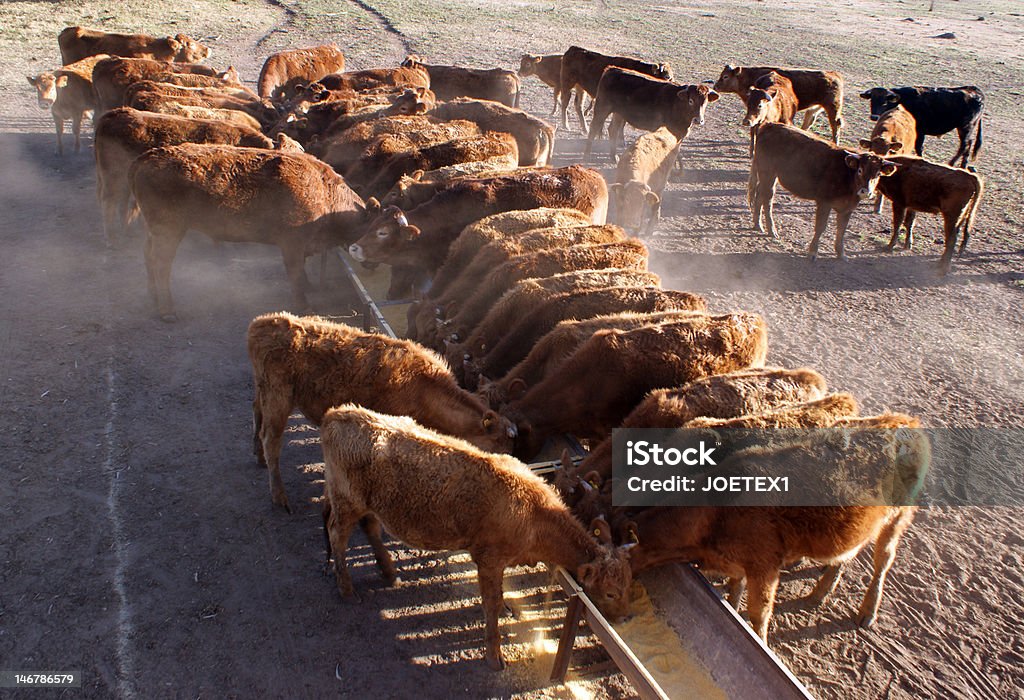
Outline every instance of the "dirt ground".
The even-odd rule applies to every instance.
[[[780,241],[751,234],[745,201],[746,145],[737,98],[725,96],[683,146],[685,172],[666,192],[663,223],[652,240],[652,265],[671,287],[702,292],[716,311],[743,309],[763,313],[770,326],[770,363],[818,368],[836,389],[852,391],[870,412],[886,408],[917,414],[931,426],[1024,424],[1024,201],[1024,128],[1022,124],[1024,11],[1016,1],[930,2],[729,0],[695,3],[622,2],[338,0],[157,2],[6,2],[0,5],[0,208],[0,472],[0,671],[82,671],[84,689],[60,691],[66,697],[279,697],[624,696],[631,692],[600,650],[590,646],[578,658],[588,671],[567,687],[546,687],[550,655],[533,642],[558,618],[539,573],[520,572],[507,584],[520,617],[503,623],[515,663],[494,675],[480,662],[482,622],[471,563],[395,548],[404,583],[385,589],[364,546],[351,559],[360,602],[344,603],[320,572],[319,453],[315,431],[296,420],[281,460],[295,515],[272,510],[264,471],[256,467],[250,451],[251,384],[243,333],[252,316],[290,306],[279,254],[257,245],[216,248],[202,237],[188,238],[177,259],[172,283],[181,320],[172,326],[156,320],[147,296],[139,235],[107,249],[95,200],[90,138],[82,153],[55,157],[50,116],[39,109],[24,77],[57,65],[56,34],[68,24],[169,33],[181,31],[209,40],[215,66],[235,65],[252,82],[266,53],[332,39],[346,51],[352,68],[393,64],[411,50],[433,61],[514,67],[521,52],[560,53],[569,43],[670,61],[683,82],[716,77],[723,64],[785,64],[838,69],[847,77],[845,142],[868,135],[867,107],[856,94],[876,84],[979,85],[986,91],[985,144],[977,167],[988,185],[970,247],[946,279],[934,276],[939,220],[922,216],[915,251],[886,254],[888,222],[862,207],[853,218],[844,263],[825,252],[815,265],[801,257],[811,231],[811,206],[781,194],[777,201]],[[850,622],[870,574],[867,554],[851,565],[835,597],[820,609],[806,611],[796,599],[809,591],[816,568],[798,567],[784,578],[769,643],[815,695],[826,698],[1024,698],[1024,562],[1019,508],[925,509],[905,537],[874,628],[860,631]],[[334,272],[313,303],[325,315],[351,316],[351,299]],[[550,109],[550,90],[526,80],[523,105],[541,116]],[[577,162],[583,148],[577,133],[558,133],[558,162]],[[949,137],[926,141],[926,152],[948,157],[956,146]]]

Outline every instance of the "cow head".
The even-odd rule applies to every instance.
[[[355,243],[349,246],[349,252],[357,261],[382,262],[394,265],[404,261],[404,255],[409,249],[411,244],[420,237],[420,229],[409,224],[404,212],[397,207],[391,206],[383,208],[375,198],[371,197],[366,202],[366,209],[369,221],[365,229],[366,233]]]
[[[277,133],[274,138],[274,150],[297,153],[303,153],[306,151],[299,142],[286,134],[282,132],[283,133]]]
[[[714,90],[720,92],[731,92],[740,94],[740,76],[743,68],[726,65],[717,81],[713,85]]]
[[[511,421],[488,408],[483,414],[478,427],[461,436],[464,439],[485,451],[497,453],[511,453],[517,433],[517,428]]]
[[[229,66],[225,71],[217,73],[216,77],[231,85],[241,86],[242,85],[239,74],[234,66]]]
[[[419,55],[413,54],[408,54],[401,64],[402,67],[411,68],[416,68],[425,69],[422,59]]]
[[[632,582],[632,570],[629,560],[628,545],[614,547],[597,543],[600,553],[593,561],[580,565],[575,573],[586,594],[610,620],[615,621],[628,616],[630,605],[630,590]]]
[[[177,62],[190,63],[200,63],[211,55],[211,50],[206,46],[192,39],[184,34],[179,34],[173,37],[168,37],[168,43],[174,55],[173,60]]]
[[[897,164],[886,160],[872,153],[854,153],[846,151],[845,160],[846,166],[855,171],[855,190],[859,200],[865,200],[874,196],[879,177],[889,176],[895,173],[897,169]]]
[[[47,72],[34,76],[27,77],[28,82],[36,89],[38,104],[41,109],[50,109],[53,105],[57,98],[58,90],[66,86],[69,78],[65,75],[58,76],[51,72]]]
[[[421,180],[424,174],[424,170],[417,170],[412,173],[407,175],[402,175],[396,183],[391,189],[381,200],[381,204],[386,207],[394,206],[400,209],[404,209],[408,207],[408,201],[407,197],[411,187]]]
[[[888,155],[893,155],[901,153],[905,145],[896,141],[891,142],[880,136],[876,136],[871,139],[861,139],[859,143],[861,147],[877,155],[884,157]]]
[[[680,89],[676,94],[676,100],[673,110],[673,118],[670,130],[681,140],[687,135],[690,127],[696,120],[699,126],[704,124],[706,107],[710,103],[718,100],[720,95],[707,85],[688,85]]]
[[[759,88],[752,88],[747,92],[746,103],[747,110],[742,123],[744,126],[753,127],[766,121],[768,117],[772,102],[776,99],[777,93]]]
[[[636,180],[632,180],[626,183],[614,183],[609,186],[609,192],[615,207],[617,223],[629,232],[635,234],[639,233],[646,217],[650,215],[650,210],[660,203],[660,196],[656,193],[645,183]]]
[[[524,54],[521,58],[521,62],[518,74],[522,77],[527,77],[532,75],[536,75],[538,67],[541,61],[541,57],[529,54]]]
[[[672,70],[669,64],[665,63],[657,64],[652,74],[654,77],[666,80],[673,80],[673,75]]]
[[[900,96],[890,90],[880,87],[875,87],[860,94],[860,98],[870,100],[870,120],[877,121],[881,115],[897,106],[900,101]]]
[[[417,87],[419,88],[409,88],[396,97],[387,111],[389,115],[411,115],[424,114],[436,106],[436,98],[433,92],[427,88]]]
[[[307,84],[301,83],[297,83],[293,86],[290,98],[293,103],[302,102],[307,102],[314,103],[323,101],[328,99],[331,95],[330,91],[320,82],[314,82]]]

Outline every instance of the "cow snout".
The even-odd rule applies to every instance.
[[[874,193],[874,188],[869,186],[862,188],[858,190],[857,195],[860,200],[866,200],[872,198]]]
[[[359,244],[353,243],[348,248],[349,253],[356,261],[360,262],[364,262],[366,259],[363,250]]]
[[[879,117],[879,115],[873,114],[870,115],[870,120],[873,121],[878,121]]]

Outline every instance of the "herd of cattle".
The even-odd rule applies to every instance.
[[[273,313],[252,320],[247,337],[255,384],[253,445],[259,461],[267,466],[273,503],[289,509],[279,465],[287,418],[296,407],[320,428],[325,464],[324,532],[340,592],[353,593],[344,555],[353,528],[363,527],[386,579],[396,579],[381,527],[416,548],[468,550],[477,564],[486,622],[486,660],[495,669],[503,666],[498,629],[505,567],[544,561],[573,571],[593,600],[613,618],[626,613],[633,574],[666,562],[689,561],[728,577],[729,601],[737,606],[746,587],[752,627],[766,638],[781,567],[805,557],[828,565],[810,600],[820,602],[835,588],[843,563],[874,542],[874,574],[856,619],[871,625],[900,535],[913,519],[914,507],[872,503],[824,508],[618,508],[611,503],[611,430],[620,427],[782,428],[841,429],[839,445],[823,430],[786,441],[734,446],[732,464],[775,464],[796,450],[837,474],[855,460],[895,458],[918,477],[928,469],[929,447],[915,418],[897,413],[862,418],[853,396],[831,392],[815,370],[765,367],[768,328],[759,314],[713,314],[697,294],[666,289],[648,268],[648,247],[630,234],[655,224],[662,191],[689,128],[724,91],[746,100],[751,136],[750,208],[774,231],[771,213],[775,182],[819,204],[812,253],[832,208],[838,212],[837,253],[853,206],[879,190],[894,203],[893,241],[905,216],[909,243],[914,211],[941,212],[946,220],[946,266],[960,227],[966,236],[983,187],[975,173],[900,154],[921,146],[924,135],[959,128],[961,163],[981,144],[981,93],[976,88],[868,90],[879,125],[862,150],[847,150],[790,126],[797,111],[806,110],[805,127],[823,110],[837,140],[842,126],[842,78],[834,72],[726,67],[715,86],[677,84],[668,66],[570,48],[563,56],[524,56],[519,72],[427,64],[412,55],[399,67],[344,72],[344,55],[335,45],[285,51],[267,57],[255,92],[242,85],[234,69],[218,72],[201,63],[210,51],[186,36],[115,35],[71,26],[58,36],[64,67],[29,79],[56,122],[58,149],[64,120],[72,119],[77,148],[82,116],[94,110],[97,189],[107,235],[115,241],[140,211],[146,225],[145,260],[151,292],[163,319],[175,317],[169,286],[172,260],[187,229],[218,239],[276,244],[281,250],[299,310],[307,310],[305,258],[343,244],[362,263],[392,266],[391,298],[419,297],[409,310],[407,340],[366,332],[315,317]],[[518,108],[520,79],[533,74],[554,88],[564,127],[570,99],[592,144],[609,116],[612,154],[627,123],[649,131],[624,151],[613,185],[585,166],[549,167],[556,130]],[[563,433],[574,435],[592,447],[579,466],[564,460],[553,486],[523,465]],[[582,105],[584,92],[593,97],[589,129]],[[616,223],[607,223],[610,190]]]

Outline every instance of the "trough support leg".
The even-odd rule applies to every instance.
[[[571,656],[580,621],[583,616],[584,606],[578,595],[572,595],[569,599],[564,624],[555,658],[551,676],[551,682],[564,683],[568,670]]]

